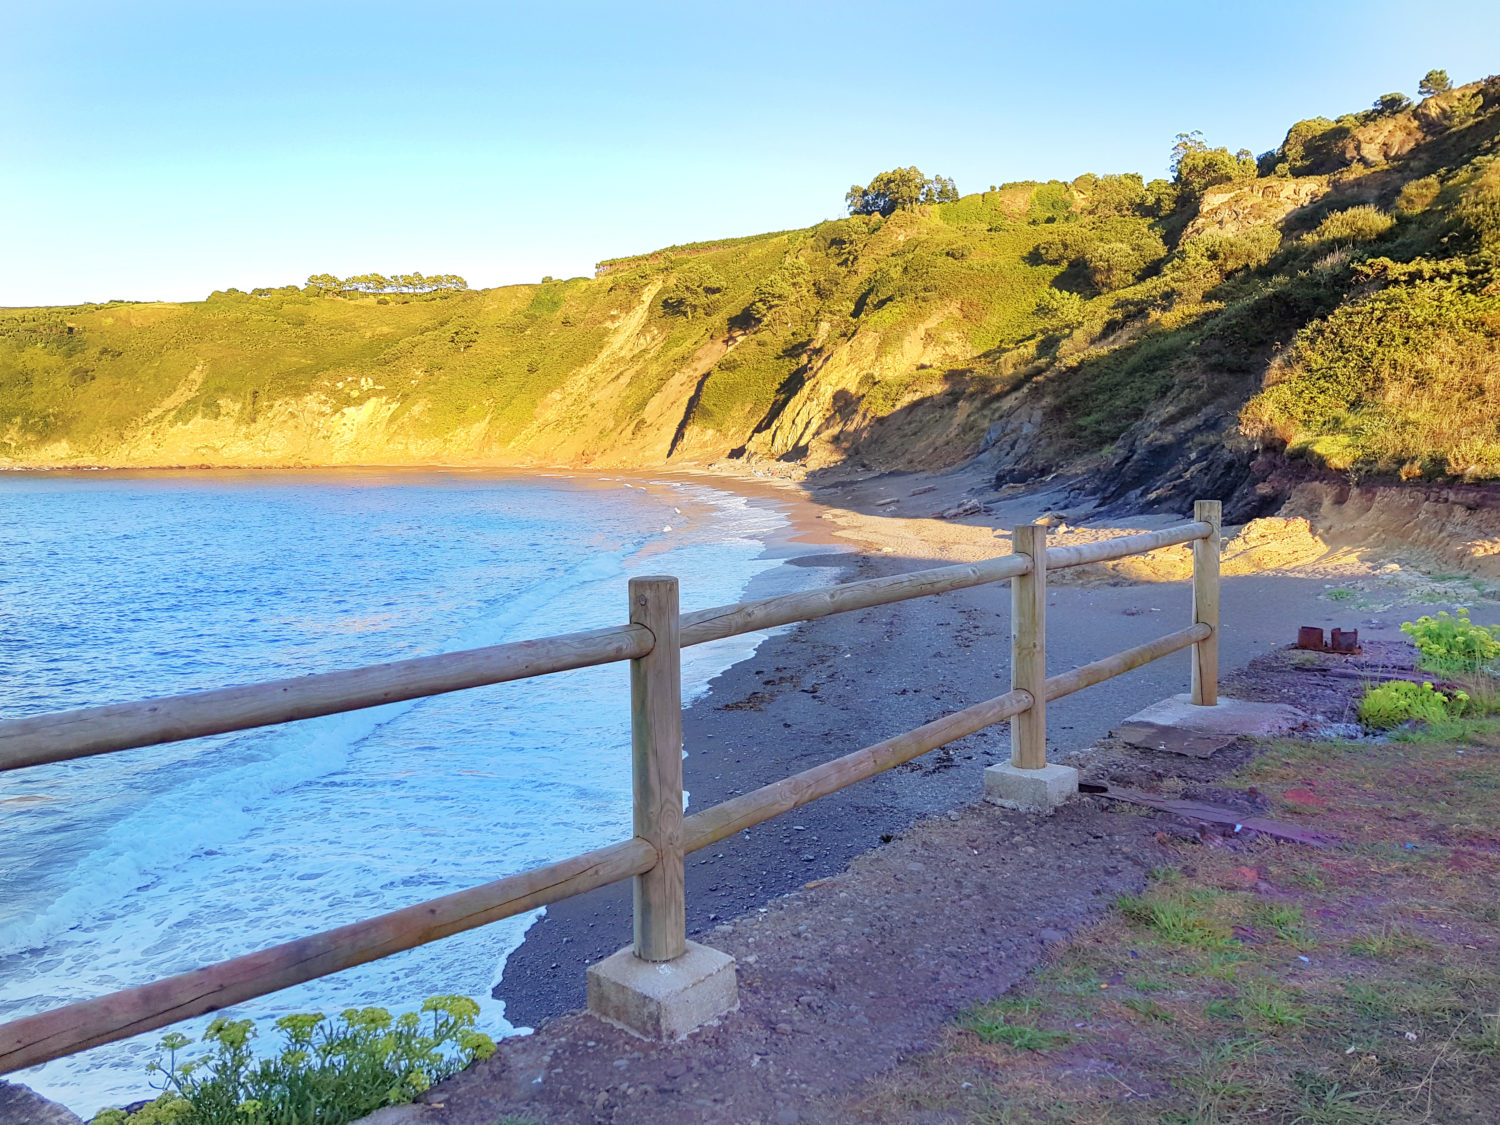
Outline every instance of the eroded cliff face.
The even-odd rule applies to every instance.
[[[1293,179],[1261,179],[1204,192],[1197,214],[1184,231],[1184,240],[1191,240],[1210,233],[1237,234],[1257,225],[1280,224],[1296,211],[1314,204],[1329,191],[1329,181],[1327,176],[1309,176]]]
[[[765,419],[762,430],[750,439],[749,450],[773,459],[793,456],[811,468],[820,468],[843,459],[865,437],[880,418],[862,406],[870,391],[917,374],[963,363],[971,351],[953,329],[955,309],[946,305],[910,328],[860,332],[830,347],[818,346],[811,352],[801,386],[781,410]],[[911,401],[923,399],[930,391],[929,380],[917,379],[897,393],[890,405],[897,409]]]
[[[58,467],[81,465],[113,467],[225,466],[230,467],[463,464],[511,466],[662,463],[668,458],[674,432],[683,420],[698,378],[729,349],[729,340],[708,340],[649,397],[631,409],[628,427],[617,423],[646,361],[659,358],[664,334],[649,314],[662,282],[647,285],[608,325],[601,344],[588,360],[539,400],[524,426],[505,434],[492,409],[462,421],[433,423],[434,403],[421,387],[423,368],[413,365],[414,376],[377,370],[372,375],[334,371],[305,393],[281,397],[258,393],[214,398],[193,412],[182,408],[200,395],[211,360],[203,360],[107,443],[41,442],[25,448],[27,435],[13,424],[5,438],[19,454],[11,463]]]
[[[1377,544],[1390,551],[1405,554],[1426,566],[1444,570],[1454,569],[1492,579],[1500,579],[1500,488],[1492,484],[1410,485],[1353,485],[1346,481],[1316,480],[1296,484],[1283,511],[1287,516],[1304,518],[1331,547],[1361,547]]]

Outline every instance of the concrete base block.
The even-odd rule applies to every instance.
[[[683,954],[669,962],[647,962],[636,957],[630,946],[589,967],[586,974],[587,1005],[590,1012],[645,1039],[671,1041],[683,1038],[704,1023],[739,1007],[734,959],[720,951],[689,941]]]
[[[1078,772],[1074,768],[1053,763],[1038,769],[1021,769],[1007,762],[987,767],[984,771],[985,799],[991,803],[1022,811],[1050,813],[1078,791]]]
[[[1307,727],[1312,721],[1309,715],[1289,705],[1246,701],[1221,696],[1214,706],[1195,706],[1189,695],[1180,694],[1161,701],[1133,715],[1110,734],[1135,747],[1206,758],[1245,736],[1272,737]]]
[[[1306,726],[1312,721],[1311,716],[1292,706],[1283,704],[1243,701],[1221,696],[1215,706],[1194,706],[1189,694],[1178,694],[1157,703],[1129,717],[1125,723],[1150,723],[1204,733],[1219,733],[1268,737],[1284,734]]]

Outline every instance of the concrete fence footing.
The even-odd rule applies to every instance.
[[[735,961],[729,955],[688,940],[685,953],[669,961],[651,962],[636,957],[630,946],[587,968],[586,978],[588,1011],[647,1040],[670,1041],[681,1039],[705,1023],[739,1007]]]
[[[990,766],[984,770],[984,793],[987,801],[1004,807],[1029,812],[1049,813],[1078,792],[1078,772],[1074,768],[1053,763],[1039,768],[1020,768],[1007,762]]]

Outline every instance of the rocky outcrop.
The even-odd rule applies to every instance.
[[[1361,546],[1378,543],[1388,550],[1404,551],[1442,569],[1456,569],[1490,578],[1500,578],[1500,484],[1416,485],[1377,484],[1354,485],[1342,480],[1308,480],[1294,487],[1282,513],[1307,518],[1320,537],[1333,546]]]
[[[60,1105],[45,1098],[25,1086],[0,1080],[0,1122],[4,1125],[84,1125],[80,1118]]]
[[[1319,200],[1330,189],[1327,177],[1309,177],[1261,179],[1204,192],[1197,215],[1184,231],[1183,240],[1188,241],[1210,233],[1235,234],[1254,226],[1270,223],[1281,223],[1294,212]]]
[[[1254,468],[1257,449],[1239,433],[1237,414],[1217,406],[1208,406],[1175,419],[1159,417],[1138,423],[1116,443],[1114,455],[1097,473],[1091,474],[1087,488],[1105,510],[1181,512],[1190,510],[1195,499],[1214,498],[1224,501],[1224,520],[1235,525],[1271,513],[1280,504],[1280,497],[1260,492]]]

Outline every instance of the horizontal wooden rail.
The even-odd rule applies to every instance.
[[[844,612],[982,585],[1030,573],[1030,561],[1023,556],[1010,554],[971,564],[960,564],[841,584],[816,590],[696,611],[682,615],[682,645],[686,646]],[[1048,571],[1115,559],[1202,539],[1213,530],[1208,523],[1194,522],[1157,531],[1133,534],[1076,546],[1050,548],[1047,553]]]
[[[982,562],[954,565],[847,583],[772,598],[717,607],[684,614],[681,619],[681,643],[685,647],[740,634],[851,611],[987,584],[1030,572],[1030,560],[1014,555],[1003,555]]]
[[[754,825],[918,757],[940,747],[1023,713],[1033,704],[1030,692],[1012,691],[945,716],[914,729],[723,802],[686,818],[684,826],[684,851],[691,852],[710,845]],[[1048,701],[1063,697],[1181,650],[1208,637],[1210,630],[1200,623],[1045,680],[1045,696]]]
[[[1194,522],[1152,532],[1139,533],[1070,546],[1050,548],[1047,553],[1047,567],[1049,571],[1116,559],[1203,539],[1214,532],[1212,525],[1202,522]]]
[[[473,888],[162,980],[0,1025],[0,1075],[164,1026],[459,933],[649,871],[657,863],[655,848],[635,838]]]
[[[299,720],[645,656],[654,644],[650,632],[639,625],[626,625],[261,683],[0,721],[0,771]],[[1032,563],[1025,556],[1005,555],[988,560],[841,584],[822,589],[695,611],[681,617],[681,642],[684,647],[787,624],[982,585],[1028,574]],[[1177,527],[1047,551],[1048,570],[1109,560],[1207,537],[1213,530],[1208,523],[1194,522]]]
[[[693,852],[770,818],[800,806],[1019,714],[1033,704],[1033,697],[1026,691],[1013,691],[932,721],[922,726],[731,799],[688,817],[684,824],[684,851]]]
[[[640,625],[625,625],[326,673],[120,704],[0,721],[0,771],[326,715],[644,656],[651,651],[655,638]]]
[[[1213,632],[1208,625],[1200,623],[1049,678],[1045,682],[1045,695],[1048,702],[1104,681],[1191,646],[1210,637]]]

